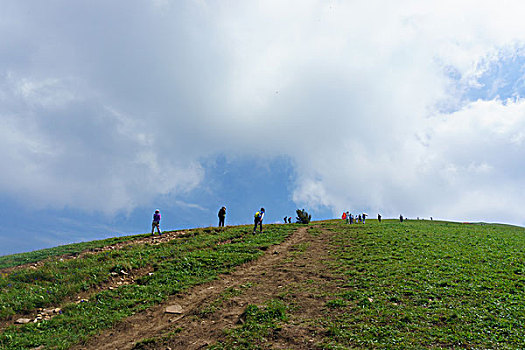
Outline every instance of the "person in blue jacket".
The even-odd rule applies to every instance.
[[[152,235],[154,235],[154,230],[156,227],[159,234],[160,235],[162,235],[160,228],[160,222],[161,218],[160,211],[157,209],[153,215],[152,228]]]

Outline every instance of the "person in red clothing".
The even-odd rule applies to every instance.
[[[154,235],[154,230],[156,227],[159,234],[159,236],[162,235],[160,228],[160,222],[161,218],[160,211],[157,209],[153,215],[152,228],[152,235]]]

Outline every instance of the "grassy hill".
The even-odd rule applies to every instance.
[[[367,349],[446,348],[525,348],[525,229],[511,226],[486,224],[467,224],[431,221],[369,221],[365,224],[347,225],[338,220],[300,225],[267,225],[264,234],[252,234],[249,226],[172,231],[157,239],[144,235],[67,246],[0,259],[1,272],[0,285],[0,349],[28,349],[109,348],[108,342],[119,341],[117,348],[143,349],[190,348],[189,344],[203,344],[203,348],[219,349],[302,348],[336,349],[357,348]],[[165,317],[164,308],[176,301],[184,310],[179,318]],[[14,324],[20,317],[32,320],[26,324]],[[26,263],[17,269],[14,264]]]

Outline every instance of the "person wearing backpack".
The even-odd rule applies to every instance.
[[[262,226],[263,218],[265,213],[265,209],[261,207],[260,211],[257,211],[254,216],[254,228],[253,232],[255,235],[256,230],[258,225],[260,225],[260,231],[262,234],[263,230]]]
[[[154,230],[156,227],[159,234],[159,236],[162,235],[160,228],[160,222],[161,218],[160,211],[157,209],[153,215],[152,228],[152,235],[154,235]]]
[[[226,212],[226,207],[223,206],[219,211],[218,213],[219,223],[219,227],[224,227]]]

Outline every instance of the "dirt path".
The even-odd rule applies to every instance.
[[[294,306],[292,315],[287,323],[276,336],[269,340],[273,348],[314,349],[321,336],[319,327],[314,320],[324,311],[325,298],[324,293],[333,287],[333,277],[327,271],[324,262],[327,258],[324,237],[308,233],[307,227],[299,229],[283,243],[268,249],[262,257],[255,261],[242,266],[230,274],[221,276],[218,280],[198,286],[171,298],[166,303],[128,318],[113,328],[89,340],[86,344],[72,348],[75,349],[131,349],[141,340],[150,339],[149,343],[142,341],[142,349],[198,349],[214,343],[224,337],[224,330],[237,326],[245,309],[248,304],[262,304],[271,298],[279,298]],[[183,314],[165,314],[166,307],[174,304],[181,305]],[[238,291],[234,295],[228,294],[233,290]]]

